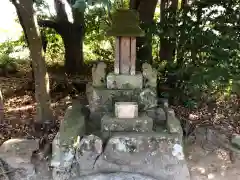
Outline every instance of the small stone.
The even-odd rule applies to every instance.
[[[148,110],[147,111],[147,115],[153,119],[156,123],[158,125],[164,125],[166,121],[166,115],[165,111],[161,108],[153,108]]]
[[[115,114],[117,118],[134,118],[138,117],[138,104],[135,102],[116,102],[115,105]]]
[[[180,121],[175,117],[175,115],[174,110],[170,109],[167,112],[167,127],[170,133],[174,133],[183,134],[183,132]]]
[[[101,139],[99,137],[92,135],[88,135],[90,136],[86,136],[81,140],[79,145],[77,149],[76,155],[76,159],[80,165],[80,172],[86,170],[92,170],[94,166],[94,164],[99,155],[102,153],[102,148],[103,144]]]
[[[152,108],[157,107],[158,102],[157,98],[157,94],[156,93],[153,89],[149,88],[144,89],[140,94],[139,99],[140,102],[138,102],[144,106],[143,110],[147,110]]]
[[[53,180],[66,180],[70,179],[71,174],[70,174],[69,170],[67,170],[63,169],[65,170],[61,169],[61,170],[57,168],[53,168],[52,171],[52,176]]]
[[[240,149],[240,135],[236,134],[235,133],[232,137],[231,142],[233,145],[234,146],[239,149]]]

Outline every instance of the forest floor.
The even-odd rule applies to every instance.
[[[0,144],[1,144],[8,139],[13,138],[34,138],[35,134],[32,126],[36,112],[35,105],[34,95],[32,91],[25,91],[24,88],[20,88],[26,86],[27,82],[31,81],[28,74],[19,76],[0,77],[0,86],[3,92],[4,100],[4,123],[0,124]],[[214,179],[219,180],[225,179],[234,180],[240,180],[240,172],[237,171],[240,169],[240,160],[237,159],[233,164],[230,160],[229,151],[224,150],[219,147],[210,151],[202,148],[198,141],[186,146],[186,153],[188,164],[194,180]],[[226,102],[227,101],[220,101],[210,108],[209,105],[203,103],[201,108],[193,110],[180,106],[174,106],[177,115],[184,123],[186,131],[190,131],[199,125],[206,125],[223,130],[225,134],[240,133],[239,116],[239,99],[234,96]],[[49,135],[50,140],[54,137],[58,129],[59,121],[63,120],[64,112],[67,107],[68,96],[63,95],[63,92],[55,93],[52,97],[52,107],[56,121],[56,126]],[[22,89],[17,91],[17,89]]]

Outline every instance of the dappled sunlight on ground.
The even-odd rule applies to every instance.
[[[235,163],[230,162],[230,156],[229,152],[219,148],[212,152],[203,149],[197,144],[195,144],[188,147],[187,148],[187,159],[192,178],[192,180],[205,180],[209,179],[218,180],[239,180],[240,178],[240,173],[238,169],[240,168],[240,160],[237,159]]]

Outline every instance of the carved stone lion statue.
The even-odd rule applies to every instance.
[[[143,63],[142,66],[142,71],[144,79],[144,86],[147,87],[151,87],[156,88],[157,84],[157,71],[154,67],[153,69],[151,65],[147,63]]]
[[[99,63],[94,65],[92,69],[92,83],[93,81],[92,85],[95,87],[100,87],[105,86],[106,80],[105,81],[106,73],[106,67],[107,67],[105,63],[103,62],[99,62]]]

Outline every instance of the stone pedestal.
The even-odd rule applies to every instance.
[[[97,81],[94,83],[102,85],[93,87],[89,84],[87,88],[87,96],[89,103],[90,116],[92,119],[85,121],[79,110],[73,107],[67,111],[69,115],[65,117],[65,123],[61,123],[60,133],[65,141],[69,139],[68,143],[73,143],[69,151],[62,152],[56,145],[57,143],[52,144],[56,146],[54,152],[58,152],[61,155],[54,157],[51,164],[55,166],[54,173],[58,172],[55,179],[60,175],[70,179],[77,175],[71,171],[72,166],[76,167],[80,175],[79,180],[83,180],[93,177],[97,179],[100,178],[106,178],[110,176],[108,173],[116,172],[121,173],[132,173],[132,176],[128,174],[126,177],[151,177],[150,179],[159,180],[177,179],[182,180],[190,180],[189,173],[184,156],[182,138],[182,130],[180,122],[176,117],[173,110],[164,104],[162,108],[157,105],[157,96],[155,86],[156,74],[150,66],[145,64],[144,73],[137,73],[132,75],[126,74],[119,74],[109,73],[106,77],[106,84],[102,84]],[[89,123],[95,127],[94,132],[88,131],[90,135],[86,136],[84,126],[89,126]],[[104,177],[100,173],[105,172]],[[152,71],[148,74],[148,69]],[[147,80],[152,77],[151,81]],[[78,114],[73,110],[77,110]],[[136,176],[141,173],[141,176]],[[57,135],[55,141],[57,141]]]

